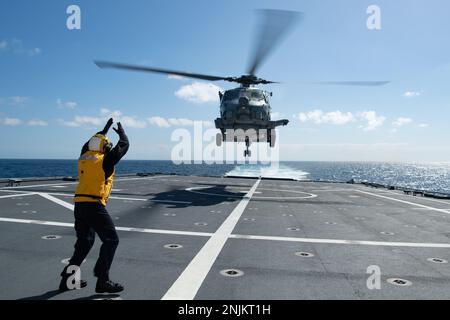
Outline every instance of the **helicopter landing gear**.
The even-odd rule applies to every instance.
[[[217,133],[216,136],[216,146],[218,147],[222,146],[222,143],[224,140],[222,133]]]
[[[244,157],[251,157],[251,151],[249,149],[251,142],[250,144],[250,140],[249,137],[245,137],[246,150],[244,150]]]
[[[276,131],[272,129],[270,129],[269,131],[268,129],[267,141],[269,144],[271,148],[273,148],[275,147],[276,137]]]

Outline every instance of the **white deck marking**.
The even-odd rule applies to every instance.
[[[1,187],[0,190],[19,189],[28,188],[47,187],[64,186],[69,185],[73,185],[78,183],[78,181],[74,182],[61,183],[51,184],[31,185],[24,185],[12,187]],[[140,180],[146,180],[160,178],[165,177],[169,177],[167,176],[150,176],[152,177],[147,177],[127,178],[117,178],[116,177],[115,182],[125,181]]]
[[[214,234],[210,233],[200,232],[182,231],[172,230],[150,229],[144,228],[122,227],[116,227],[116,230],[120,231],[129,232],[145,233],[154,234],[161,234],[180,235],[195,236],[210,237]],[[75,224],[71,223],[67,223],[51,221],[34,220],[22,219],[4,218],[0,218],[0,222],[5,222],[27,224],[33,224],[51,226],[65,227],[69,227],[73,228]]]
[[[278,241],[293,242],[311,243],[330,244],[359,245],[377,246],[404,247],[440,248],[450,248],[450,244],[444,243],[422,243],[400,242],[367,241],[353,240],[325,239],[304,238],[288,237],[265,236],[232,234],[228,237],[233,239],[254,240]],[[162,234],[183,235],[192,236],[213,237],[213,233],[182,231],[170,230],[124,227],[116,227],[118,231],[143,233],[156,234]],[[60,222],[24,219],[4,218],[0,218],[0,222],[4,222],[24,224],[30,224],[73,228],[75,224]]]
[[[35,193],[20,193],[11,195],[0,196],[0,199],[9,198],[20,197],[24,196],[28,196],[35,195]]]
[[[4,218],[0,218],[0,222],[20,223],[23,224],[30,224],[45,225],[50,226],[69,227],[74,227],[74,223],[66,223],[49,221],[35,220],[22,219]]]
[[[46,193],[36,193],[39,195],[44,198],[49,200],[62,206],[68,209],[73,211],[74,209],[74,205],[64,201]]]
[[[254,184],[251,189],[244,197],[219,228],[197,254],[173,284],[162,298],[162,300],[193,300],[203,282],[221,251],[227,240],[231,234],[245,209],[250,201],[261,180],[258,179]]]
[[[69,182],[67,183],[50,184],[34,185],[27,185],[11,187],[4,187],[0,188],[0,190],[4,190],[17,189],[29,188],[44,187],[52,187],[56,186],[71,185],[79,183],[77,182]],[[25,189],[24,191],[26,191]]]
[[[302,238],[290,237],[264,236],[251,235],[247,235],[231,234],[230,238],[238,239],[257,240],[283,241],[288,242],[316,243],[329,244],[359,245],[376,246],[406,247],[414,247],[437,248],[450,248],[450,244],[446,243],[422,243],[400,242],[369,241],[353,240],[327,239]]]
[[[121,200],[138,201],[146,201],[160,203],[167,203],[186,204],[190,204],[193,202],[185,201],[165,200],[156,200],[144,198],[134,198],[122,197],[110,196],[109,199]],[[45,193],[45,194],[57,196],[69,197],[73,197],[73,194],[52,193],[51,193]]]
[[[448,205],[450,205],[450,200],[441,200],[428,197],[415,197],[424,200],[432,201],[433,202],[442,203]],[[411,195],[404,194],[395,192],[394,191],[384,190],[380,190],[380,192],[382,192],[387,193],[404,197],[411,197]]]
[[[373,193],[360,190],[354,190],[356,191],[365,194],[390,200],[410,205],[417,206],[423,208],[448,214],[450,214],[450,212],[444,209],[441,209],[432,207],[425,205],[420,204],[408,201],[402,200],[399,199]]]

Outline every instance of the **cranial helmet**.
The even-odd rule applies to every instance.
[[[88,143],[89,152],[90,151],[94,151],[98,152],[105,153],[109,152],[112,148],[112,144],[108,138],[105,135],[97,134],[91,138]]]

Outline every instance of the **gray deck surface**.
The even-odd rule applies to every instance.
[[[356,185],[250,179],[171,176],[117,178],[108,209],[119,230],[120,242],[110,276],[125,285],[126,289],[121,295],[95,295],[95,279],[92,272],[100,246],[99,238],[82,267],[82,277],[90,283],[86,289],[62,293],[56,291],[63,266],[62,260],[71,257],[75,240],[73,227],[72,196],[76,184],[62,181],[35,182],[12,188],[0,187],[0,299],[220,299],[450,299],[450,269],[448,263],[437,263],[427,260],[431,258],[450,260],[450,202],[406,195],[396,192]],[[367,267],[375,265],[381,269],[381,289],[367,289]],[[226,269],[238,269],[244,273],[238,277],[225,277],[220,272]],[[410,286],[397,286],[387,282],[391,277],[411,281]],[[54,240],[41,239],[48,234],[62,237]],[[180,249],[164,248],[168,244],[180,244]],[[311,257],[298,256],[296,252],[312,253]]]

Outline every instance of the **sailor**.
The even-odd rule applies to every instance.
[[[83,147],[78,163],[78,170],[79,182],[75,193],[74,202],[75,228],[77,239],[73,256],[61,274],[60,290],[64,291],[86,287],[87,282],[75,276],[80,266],[93,246],[96,233],[102,242],[98,259],[94,269],[94,275],[97,279],[96,293],[115,293],[123,291],[123,286],[110,280],[109,272],[119,240],[114,224],[106,209],[107,202],[112,189],[115,170],[115,166],[127,152],[129,148],[129,142],[120,122],[114,130],[119,136],[119,140],[114,149],[112,144],[106,136],[114,120],[110,118],[103,130],[94,135]]]

